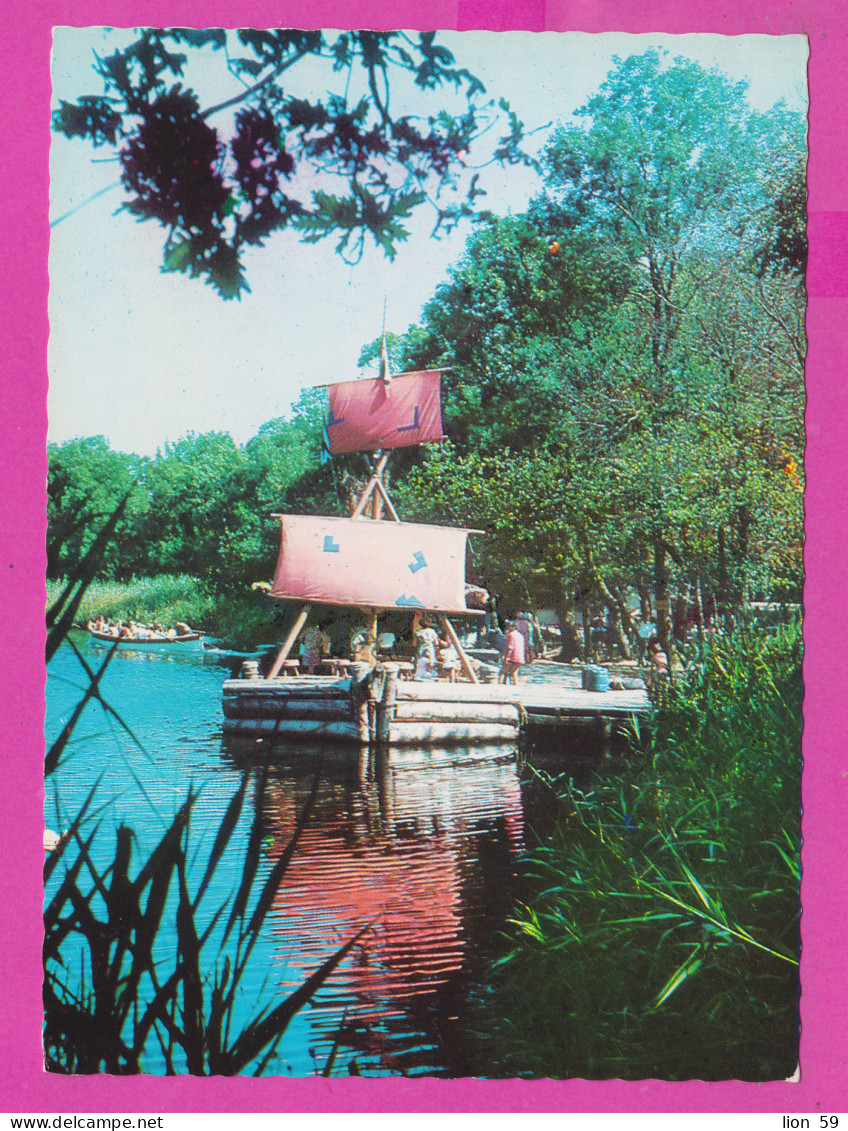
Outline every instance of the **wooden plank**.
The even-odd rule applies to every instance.
[[[389,496],[382,479],[377,480],[376,488],[381,494],[385,502],[394,521],[401,522],[400,518]]]
[[[449,702],[443,701],[429,702],[421,700],[408,700],[403,702],[397,702],[395,706],[395,719],[406,721],[439,721],[450,720],[466,722],[497,722],[510,723],[517,726],[520,718],[520,712],[517,704],[503,703],[470,703],[462,701]]]
[[[300,719],[323,721],[352,718],[350,700],[328,699],[322,701],[291,699],[252,699],[245,696],[236,700],[226,699],[223,703],[223,711],[226,718],[259,718]]]
[[[319,723],[303,720],[290,720],[254,719],[225,719],[223,726],[224,733],[260,737],[274,737],[284,740],[302,741],[310,739],[317,739],[355,743],[359,743],[357,723],[353,721],[328,721]]]
[[[287,637],[267,677],[270,681],[277,676],[308,617],[312,604],[306,603],[303,607]]]
[[[357,518],[361,516],[365,508],[367,502],[381,478],[389,456],[389,452],[384,452],[381,456],[358,502],[351,515],[351,518]]]
[[[517,703],[521,701],[516,686],[489,684],[453,683],[424,680],[399,681],[397,692],[398,703],[403,700],[442,701],[473,703],[490,703],[494,702]]]
[[[466,744],[502,742],[506,744],[514,744],[517,737],[517,728],[508,724],[492,723],[483,723],[473,724],[449,722],[406,722],[395,720],[391,725],[389,731],[389,744],[402,744],[435,743],[439,744],[458,743]]]
[[[273,681],[231,679],[223,683],[223,695],[235,695],[246,694],[272,698],[276,696],[289,697],[348,697],[350,693],[350,680],[330,676],[299,676],[295,678],[279,678]]]

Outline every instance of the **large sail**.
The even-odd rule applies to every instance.
[[[417,609],[465,614],[465,565],[468,529],[395,522],[374,522],[369,520],[291,515],[278,515],[282,522],[281,547],[275,578],[269,595],[274,597],[376,609]]]
[[[329,417],[327,423],[327,433],[331,454],[394,448],[443,439],[440,400],[440,370],[408,373],[392,377],[388,383],[380,378],[336,383],[329,386]]]

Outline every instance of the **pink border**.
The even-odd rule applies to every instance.
[[[846,559],[845,432],[848,416],[848,341],[841,318],[848,317],[848,116],[843,95],[846,21],[831,0],[771,0],[761,3],[702,0],[696,7],[673,0],[394,0],[290,0],[282,5],[264,0],[158,0],[143,4],[133,0],[44,0],[11,5],[0,30],[4,84],[2,131],[3,314],[4,320],[2,425],[7,454],[0,471],[5,586],[0,597],[5,629],[0,646],[7,678],[2,739],[3,868],[0,872],[4,1005],[0,1039],[0,1110],[8,1112],[394,1111],[763,1112],[848,1112],[845,1054],[846,985],[843,966],[846,881],[843,847],[847,768],[841,766],[845,662],[823,648],[842,627],[843,603],[835,600],[833,564]],[[190,25],[382,26],[651,32],[806,33],[811,38],[811,133],[810,205],[812,236],[808,410],[807,684],[806,721],[802,1082],[752,1084],[427,1081],[339,1081],[53,1078],[40,1071],[40,853],[43,655],[39,636],[24,630],[40,624],[43,606],[43,513],[47,251],[47,166],[50,93],[48,62],[52,24],[129,26],[137,23]]]

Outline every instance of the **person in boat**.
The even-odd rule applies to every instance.
[[[428,616],[424,616],[414,634],[416,653],[415,679],[422,679],[431,678],[437,674],[438,652],[440,645],[439,637],[434,628],[432,618]]]
[[[517,671],[526,663],[525,638],[516,625],[514,621],[508,621],[502,663],[499,676],[499,683],[508,684],[517,684]]]
[[[179,621],[175,621],[175,628],[178,636],[194,635],[194,631],[187,623]]]

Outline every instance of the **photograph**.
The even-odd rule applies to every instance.
[[[808,113],[807,36],[58,25],[52,28],[47,392],[43,1018],[44,1071],[58,1075],[786,1082],[799,1068]]]
[[[845,11],[817,0],[683,7],[674,0],[285,0],[72,0],[15,7],[0,29],[4,81],[2,437],[3,665],[0,1096],[8,1131],[162,1131],[350,1119],[373,1128],[399,1117],[486,1126],[493,1117],[584,1129],[714,1125],[757,1131],[837,1131],[848,1119],[845,944],[846,668],[839,644],[848,462],[848,121]]]

